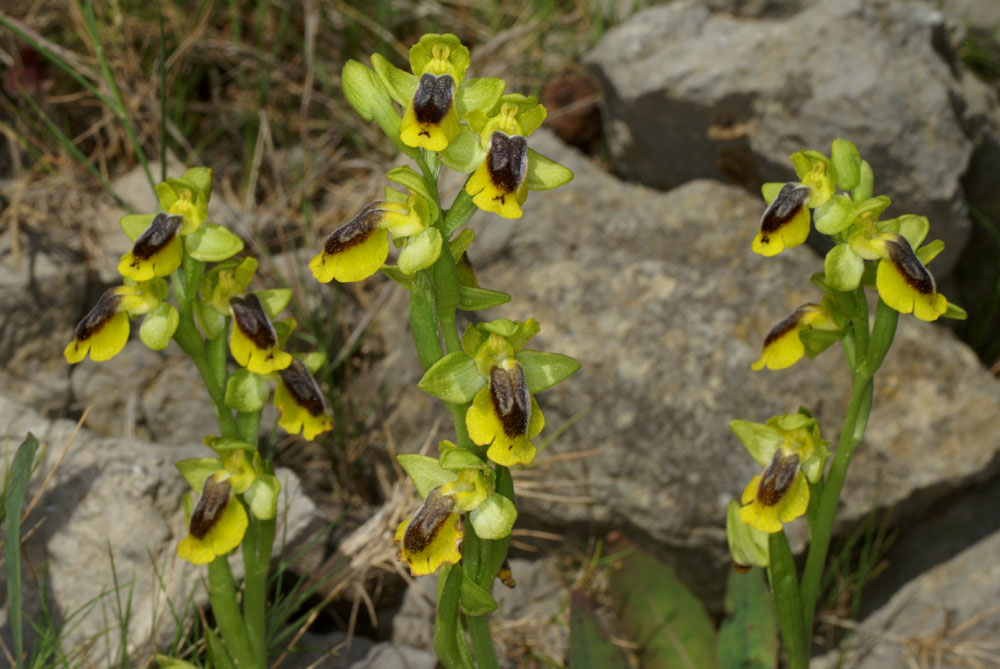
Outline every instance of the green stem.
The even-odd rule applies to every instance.
[[[795,564],[784,530],[769,535],[770,564],[769,569],[772,590],[788,668],[793,669],[804,669],[808,667],[809,656],[808,637],[805,631],[810,628],[803,625],[801,614],[801,603]]]
[[[247,629],[243,623],[237,602],[235,584],[226,557],[219,556],[208,565],[210,602],[224,642],[237,667],[241,669],[262,668],[266,665],[258,661],[252,649]]]
[[[466,616],[465,619],[473,654],[479,669],[497,669],[499,666],[494,648],[487,615],[481,616]]]
[[[419,272],[410,289],[410,320],[411,332],[418,355],[424,370],[428,369],[442,357],[441,347],[435,317],[433,288],[430,279],[425,272]]]
[[[253,412],[238,412],[235,421],[240,440],[253,446],[258,448],[259,436],[259,426],[261,418],[261,411]]]
[[[266,623],[267,585],[269,566],[276,525],[275,519],[261,520],[251,517],[242,546],[245,570],[244,585],[244,619],[254,653],[262,665],[266,665],[267,653],[267,634]]]
[[[439,660],[446,669],[470,669],[473,665],[465,658],[460,650],[459,604],[463,571],[459,566],[442,567],[439,579],[444,579],[444,587],[439,587],[434,635],[434,646]]]
[[[238,434],[231,410],[224,403],[224,383],[219,383],[216,371],[210,363],[206,353],[205,344],[190,315],[190,311],[186,314],[180,310],[180,315],[178,327],[174,334],[173,338],[184,352],[190,357],[201,375],[212,403],[216,418],[221,432],[221,436],[225,438],[238,438]]]
[[[873,383],[870,378],[855,376],[852,394],[832,463],[826,479],[815,515],[815,522],[810,529],[810,545],[802,579],[801,592],[802,614],[806,629],[811,630],[814,612],[824,565],[832,533],[835,516],[841,493],[853,452],[862,439],[871,410]]]

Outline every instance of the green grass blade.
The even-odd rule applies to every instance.
[[[28,433],[26,440],[19,447],[13,463],[12,472],[6,491],[4,507],[5,516],[4,541],[3,549],[8,590],[8,613],[14,648],[16,665],[19,669],[24,666],[23,659],[21,570],[20,555],[20,518],[25,495],[38,443],[33,434]]]

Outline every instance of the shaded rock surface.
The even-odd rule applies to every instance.
[[[905,666],[1000,666],[1000,605],[1000,563],[995,559],[1000,552],[1000,532],[995,532],[945,562],[937,565],[896,592],[888,602],[865,620],[847,645],[845,663],[837,665],[837,653],[832,653],[816,664],[823,667],[849,666],[864,669]]]
[[[571,167],[577,175],[569,185],[548,193],[530,195],[522,220],[483,219],[475,226],[498,231],[490,258],[470,251],[482,285],[511,292],[514,300],[485,317],[537,318],[543,328],[529,347],[574,355],[583,365],[578,375],[538,396],[549,434],[581,410],[585,414],[537,458],[532,470],[515,472],[521,526],[598,535],[617,527],[646,541],[701,594],[719,597],[729,561],[723,525],[725,507],[759,470],[726,426],[734,417],[758,421],[808,405],[820,420],[824,436],[835,443],[850,391],[842,354],[837,348],[781,372],[750,372],[766,332],[799,305],[821,297],[808,279],[823,263],[805,246],[768,260],[751,253],[749,246],[764,204],[741,189],[702,179],[666,193],[620,182],[542,132],[532,136],[533,148]],[[1000,436],[993,427],[1000,404],[1000,385],[980,368],[974,355],[942,327],[922,323],[903,316],[895,344],[877,380],[871,425],[850,472],[839,519],[850,524],[882,504],[897,508],[900,519],[920,513],[950,492],[997,473]],[[379,317],[387,351],[381,383],[395,409],[385,417],[399,451],[416,451],[426,441],[452,437],[450,422],[433,400],[408,384],[420,377],[412,345],[396,319],[406,297],[401,291]],[[791,530],[801,545],[805,528],[796,523]]]
[[[888,214],[921,213],[928,216],[947,245],[937,271],[942,272],[953,265],[967,238],[970,225],[962,179],[970,192],[982,191],[992,179],[992,170],[979,169],[971,184],[966,170],[975,154],[995,156],[1000,120],[995,92],[962,70],[957,53],[958,21],[922,2],[860,1],[801,3],[714,3],[714,7],[778,17],[759,19],[713,11],[701,1],[684,0],[644,11],[609,32],[586,59],[602,81],[606,133],[615,171],[642,182],[666,189],[700,177],[726,178],[755,191],[762,182],[794,179],[786,156],[805,147],[828,151],[831,139],[840,136],[853,140],[874,169],[877,192],[889,194],[894,203]],[[973,202],[981,209],[990,203],[985,196]]]
[[[43,570],[47,577],[49,607],[59,619],[75,614],[72,627],[60,637],[66,652],[108,633],[108,624],[117,635],[117,599],[133,602],[128,639],[130,652],[141,656],[149,643],[163,642],[162,635],[172,633],[171,605],[180,613],[193,592],[195,602],[208,602],[200,580],[205,571],[175,557],[176,544],[186,533],[182,497],[189,489],[173,464],[180,459],[211,456],[210,450],[198,444],[162,445],[134,439],[99,437],[81,428],[57,468],[40,503],[22,526],[27,529],[42,521],[26,545],[35,570]],[[21,404],[0,395],[0,437],[16,447],[30,430],[46,450],[44,459],[28,490],[30,500],[44,475],[55,466],[76,425],[68,420],[49,421]],[[323,523],[291,470],[279,469],[277,473],[282,483],[278,535],[295,544]],[[117,644],[117,638],[93,644],[89,661],[102,665],[99,655]],[[242,574],[242,560],[232,559],[233,572]],[[115,578],[121,591],[115,592]],[[31,618],[37,610],[26,612]]]

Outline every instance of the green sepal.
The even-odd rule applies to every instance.
[[[527,161],[526,186],[529,190],[542,191],[558,187],[571,181],[574,173],[568,168],[528,148],[527,152],[528,156]]]
[[[968,316],[967,311],[963,308],[956,304],[952,303],[949,301],[947,305],[947,309],[941,317],[958,320],[966,320]]]
[[[514,321],[504,318],[500,318],[489,322],[480,323],[476,326],[484,332],[498,335],[506,339],[517,353],[533,336],[539,332],[540,326],[533,317],[523,322]]]
[[[179,324],[179,315],[176,309],[169,302],[161,302],[158,306],[144,316],[140,331],[140,338],[144,344],[152,350],[156,351],[165,349],[169,343]]]
[[[816,230],[822,234],[831,235],[837,234],[849,226],[856,218],[855,204],[846,196],[841,194],[835,194],[824,204],[814,211],[813,219]]]
[[[833,344],[839,341],[843,338],[843,331],[837,330],[821,330],[809,328],[800,331],[799,336],[804,346],[806,355],[811,359],[813,359],[823,352]]]
[[[448,403],[463,404],[472,400],[476,393],[486,382],[484,378],[478,372],[475,360],[462,351],[456,351],[444,356],[430,367],[417,384],[420,389]]]
[[[380,54],[376,53],[371,55],[371,61],[374,71],[384,86],[389,96],[404,108],[408,106],[415,96],[419,83],[417,76],[398,68]]]
[[[194,167],[185,171],[181,178],[182,181],[189,183],[195,187],[201,194],[207,204],[211,197],[212,169],[205,167]]]
[[[166,211],[177,201],[178,195],[172,186],[168,182],[161,182],[156,185],[154,189],[157,195],[161,210]]]
[[[200,494],[203,489],[205,481],[213,474],[223,468],[222,463],[218,458],[205,457],[201,458],[184,459],[176,462],[175,465],[182,476],[191,488]]]
[[[516,354],[515,358],[523,369],[527,386],[530,393],[534,394],[553,386],[575,373],[580,367],[580,363],[572,357],[560,354],[529,350],[522,350]]]
[[[775,200],[782,188],[786,185],[785,182],[766,182],[761,187],[761,193],[766,203],[769,204]]]
[[[504,94],[507,84],[503,79],[491,77],[469,78],[457,89],[455,99],[457,112],[460,118],[464,118],[470,111],[477,110],[485,112],[494,108]]]
[[[403,186],[411,192],[416,194],[422,198],[428,206],[430,210],[430,221],[435,220],[439,214],[435,200],[422,176],[408,166],[400,166],[389,171],[385,177],[390,180]],[[407,200],[404,198],[403,203]]]
[[[193,233],[184,237],[185,250],[195,259],[206,262],[218,262],[228,259],[243,250],[244,245],[242,239],[223,226],[213,223],[205,222]]]
[[[740,503],[735,500],[731,500],[727,509],[726,524],[727,539],[734,562],[740,565],[765,567],[769,566],[769,545],[768,534],[742,522],[739,518]]]
[[[411,289],[415,278],[414,276],[405,274],[396,265],[383,264],[380,270],[383,274],[407,290]]]
[[[192,302],[193,309],[206,339],[213,340],[222,334],[226,324],[226,316],[220,313],[213,307],[201,299],[198,299]]]
[[[898,233],[907,239],[913,249],[919,248],[928,234],[930,225],[927,217],[911,214],[904,214],[898,218]]]
[[[468,126],[463,124],[458,135],[439,154],[443,163],[452,170],[465,173],[471,173],[482,163],[487,154],[487,150],[482,147],[480,135],[472,130]]]
[[[276,333],[279,348],[284,349],[289,338],[297,326],[297,320],[290,316],[286,318],[272,323]]]
[[[203,443],[214,451],[223,459],[229,456],[236,451],[244,451],[251,457],[258,453],[256,446],[240,440],[209,435],[203,439]]]
[[[367,122],[374,119],[374,113],[371,106],[371,101],[380,94],[388,95],[384,86],[375,86],[372,82],[373,71],[358,61],[351,59],[346,62],[342,69],[341,76],[342,90],[348,102],[358,115]]]
[[[258,298],[264,311],[270,319],[274,319],[288,304],[292,297],[292,291],[289,289],[266,289],[253,291]]]
[[[260,474],[242,495],[252,515],[259,520],[270,520],[276,517],[281,486],[277,477],[272,474]]]
[[[120,220],[120,224],[123,230],[130,240],[134,242],[151,224],[157,214],[133,214],[124,216]]]
[[[729,427],[737,436],[753,459],[759,464],[766,467],[770,462],[774,453],[784,442],[784,436],[771,427],[767,425],[737,419],[730,422]]]
[[[943,240],[938,239],[918,249],[913,247],[918,258],[925,266],[939,254],[944,250],[945,245]]]
[[[459,478],[454,472],[443,469],[436,458],[414,454],[402,454],[397,456],[397,461],[414,483],[418,493],[422,498],[426,498],[430,491],[439,486]]]
[[[791,431],[816,426],[817,422],[810,412],[801,410],[787,414],[782,414],[774,416],[767,421],[768,426],[774,426],[785,431]]]
[[[495,611],[498,607],[497,603],[488,591],[475,582],[474,578],[467,576],[462,579],[461,587],[460,602],[462,610],[467,616],[479,616],[486,615]]]
[[[324,352],[315,351],[304,355],[296,355],[303,363],[310,374],[315,375],[327,360],[327,356]]]
[[[500,539],[509,536],[518,514],[514,503],[506,497],[498,493],[491,493],[484,502],[470,512],[469,518],[477,536],[483,539]]]
[[[867,161],[862,160],[860,165],[859,176],[860,180],[858,186],[852,190],[851,196],[855,203],[860,203],[872,197],[874,185],[874,177],[872,169],[870,165]]]
[[[458,288],[459,298],[459,308],[465,311],[477,311],[492,308],[510,302],[511,296],[504,292],[463,285],[460,284]]]
[[[827,253],[824,263],[825,274],[824,283],[827,288],[838,291],[853,291],[859,284],[864,272],[864,260],[852,250],[847,243],[839,243]]]
[[[846,139],[836,138],[831,145],[831,161],[833,165],[837,185],[841,190],[849,191],[857,187],[861,180],[861,158],[856,145]]]
[[[451,442],[442,442],[440,455],[438,461],[442,469],[450,471],[458,471],[473,468],[488,468],[488,465],[477,455],[471,451],[454,445],[444,446]]]
[[[463,351],[470,357],[474,357],[478,351],[480,347],[485,341],[487,337],[480,328],[477,327],[476,324],[469,324],[464,331],[462,337],[462,343]]]
[[[398,258],[398,268],[404,275],[411,276],[421,270],[429,268],[436,262],[440,255],[443,242],[440,230],[434,227],[429,227],[419,233],[407,238],[403,249]]]
[[[460,85],[471,62],[471,56],[468,48],[464,46],[456,35],[449,33],[439,34],[429,33],[424,35],[409,49],[409,61],[414,75],[421,76],[433,58],[433,49],[436,44],[442,43],[447,46],[449,52],[448,61],[450,73],[455,80],[455,86]]]
[[[872,221],[877,221],[884,210],[890,206],[891,200],[888,196],[880,195],[880,196],[868,198],[860,202],[856,202],[856,219],[860,219],[867,218]]]
[[[228,378],[225,389],[224,401],[227,407],[246,413],[256,412],[262,409],[269,396],[269,389],[268,385],[261,376],[241,367]]]

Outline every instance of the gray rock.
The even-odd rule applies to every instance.
[[[702,2],[684,0],[644,11],[609,32],[586,59],[598,74],[604,88],[606,129],[614,170],[636,180],[667,189],[697,178],[727,178],[755,191],[762,182],[794,179],[786,156],[805,147],[828,150],[831,139],[840,136],[853,140],[874,169],[877,192],[888,194],[895,203],[889,213],[921,213],[929,217],[948,247],[939,261],[938,272],[950,269],[968,237],[969,221],[961,180],[982,133],[974,128],[982,119],[969,117],[970,98],[991,96],[987,115],[992,129],[998,126],[996,97],[981,83],[961,72],[953,46],[954,28],[941,12],[921,2],[853,1],[814,3],[785,18],[758,20],[711,12]]]
[[[765,260],[749,248],[764,203],[738,188],[699,180],[664,194],[618,181],[542,132],[531,141],[538,151],[573,168],[577,177],[565,187],[529,196],[523,220],[493,219],[484,224],[507,227],[512,235],[505,251],[488,259],[471,252],[482,286],[511,292],[514,301],[484,317],[537,318],[543,328],[529,347],[572,355],[583,364],[579,374],[538,396],[549,434],[579,411],[585,415],[536,459],[531,469],[514,472],[520,515],[518,526],[595,535],[618,527],[652,545],[702,596],[719,597],[729,559],[723,524],[726,506],[759,470],[726,426],[734,417],[757,421],[807,405],[818,415],[825,437],[835,443],[849,396],[849,379],[839,349],[781,372],[751,372],[767,330],[798,306],[821,296],[808,280],[823,261],[804,246]],[[874,415],[849,477],[839,518],[852,523],[880,505],[895,507],[900,515],[915,514],[965,484],[997,473],[1000,438],[992,424],[1000,406],[1000,385],[979,367],[974,355],[944,329],[903,316],[894,347],[877,379]],[[452,428],[442,407],[409,384],[421,376],[408,335],[398,325],[402,300],[381,312],[378,323],[387,351],[380,383],[393,410],[384,414],[398,451],[417,451],[426,440],[449,439]],[[791,526],[801,546],[804,529],[801,521]],[[550,460],[578,452],[593,453],[585,458]]]
[[[847,646],[843,664],[838,664],[839,654],[834,651],[816,663],[818,667],[852,666],[861,669],[880,669],[884,667],[919,666],[949,667],[968,666],[1000,666],[1000,606],[1000,565],[996,558],[1000,551],[1000,533],[994,533],[947,561],[936,566],[903,587],[880,609],[857,625],[847,624],[854,632]]]
[[[63,616],[77,615],[60,639],[66,652],[105,637],[111,623],[112,637],[91,644],[89,660],[101,665],[101,654],[117,647],[118,598],[132,601],[128,639],[129,651],[135,656],[154,651],[153,645],[172,632],[171,605],[179,612],[193,592],[195,603],[208,601],[201,584],[205,571],[175,557],[176,544],[186,533],[181,495],[190,490],[173,465],[179,459],[210,456],[212,452],[196,443],[168,446],[130,439],[97,437],[87,429],[80,429],[57,469],[38,508],[28,517],[25,528],[44,520],[29,543],[35,566],[47,569],[49,607]],[[46,449],[43,462],[29,489],[29,499],[45,474],[54,467],[76,425],[68,420],[47,421],[30,409],[0,395],[0,437],[17,446],[31,430]],[[276,472],[282,483],[278,536],[286,536],[294,546],[320,523],[316,509],[291,471],[283,469]],[[230,558],[235,575],[242,574],[242,559]]]

